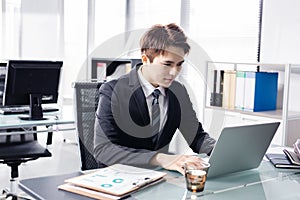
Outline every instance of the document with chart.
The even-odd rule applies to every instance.
[[[65,180],[65,184],[59,186],[58,188],[64,190],[95,198],[96,197],[85,193],[88,192],[91,194],[105,196],[106,193],[107,199],[117,199],[125,196],[130,193],[139,189],[155,183],[160,182],[167,173],[152,170],[119,164],[116,164],[111,166],[104,168],[99,169],[91,173],[79,176],[69,179]],[[115,196],[115,198],[111,197]]]

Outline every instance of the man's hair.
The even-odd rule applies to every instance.
[[[164,26],[165,25],[158,24],[151,27],[142,37],[140,41],[141,53],[146,55],[149,59],[151,63],[153,60],[157,55],[164,54],[166,48],[171,46],[183,49],[183,50],[185,54],[189,53],[190,49],[190,45],[187,42],[187,37],[182,29],[177,25],[173,23],[168,24]]]

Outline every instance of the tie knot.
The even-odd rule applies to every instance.
[[[158,104],[158,101],[160,93],[161,93],[159,89],[155,89],[152,94],[152,95],[154,98],[152,104],[152,105],[157,104]]]
[[[152,94],[153,97],[157,99],[159,98],[160,93],[161,93],[159,89],[155,89]]]

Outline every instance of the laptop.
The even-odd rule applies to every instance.
[[[217,141],[215,146],[208,161],[211,165],[208,171],[207,177],[211,178],[224,175],[231,173],[238,172],[255,168],[259,166],[279,126],[280,122],[276,122],[272,123],[268,123],[251,125],[240,126],[236,127],[227,127],[223,129],[219,138]]]

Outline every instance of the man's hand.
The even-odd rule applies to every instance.
[[[159,153],[151,159],[151,164],[155,165],[160,166],[168,170],[172,170],[177,171],[184,175],[184,167],[187,162],[197,167],[197,166],[201,167],[201,163],[204,162],[201,158],[197,156],[187,155],[171,155],[160,153]]]

